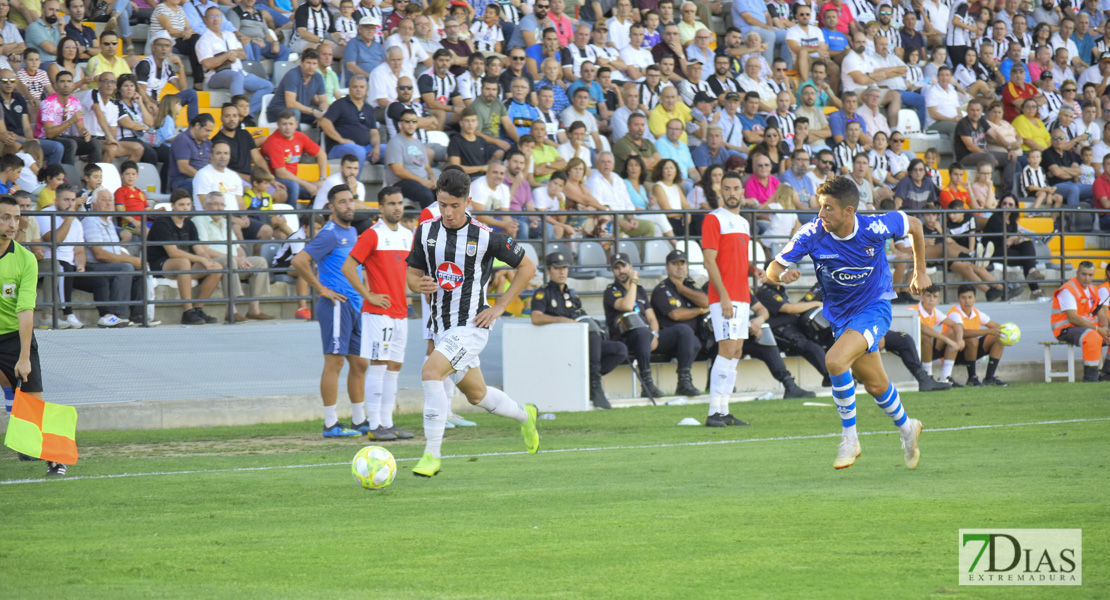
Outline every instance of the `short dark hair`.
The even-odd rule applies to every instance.
[[[0,205],[5,205],[14,206],[19,209],[19,204],[15,197],[8,194],[4,194],[0,196]]]
[[[1094,269],[1095,266],[1093,262],[1085,260],[1083,261],[1082,261],[1078,264],[1078,268],[1087,268]]]
[[[524,153],[515,146],[505,153],[504,159],[506,163],[515,156],[518,155],[524,156]]]
[[[396,186],[388,185],[381,188],[378,193],[377,198],[380,206],[382,204],[387,196],[394,194],[401,194],[402,190]]]
[[[454,197],[468,198],[470,194],[470,176],[460,169],[445,169],[438,178],[436,188],[436,193],[441,192]]]
[[[214,150],[215,146],[220,145],[226,145],[230,152],[231,146],[230,142],[226,139],[219,139],[212,142],[211,148]]]
[[[759,94],[755,92],[747,92],[744,97],[745,101],[753,99],[758,100],[760,99]]]
[[[468,67],[474,63],[481,62],[484,66],[485,60],[485,56],[479,53],[476,53],[469,56],[467,62]]]
[[[976,291],[974,286],[965,283],[958,286],[957,291],[957,296],[963,295],[965,293],[970,293],[975,294]]]
[[[451,58],[453,56],[451,52],[445,48],[441,48],[436,50],[433,55],[433,59],[437,59],[441,57]]]
[[[340,184],[332,187],[328,192],[327,197],[328,203],[333,202],[337,194],[343,192],[349,192],[353,193],[349,186],[346,184]]]
[[[214,117],[210,114],[206,113],[199,113],[191,119],[189,123],[190,127],[202,127],[215,123]]]
[[[346,153],[341,158],[341,164],[346,163],[350,163],[352,162],[357,163],[360,161],[356,155],[350,153]]]
[[[586,127],[583,121],[573,121],[567,129],[568,134],[573,132],[579,129],[585,129]],[[582,87],[578,89],[583,89]]]
[[[722,177],[722,184],[725,179],[735,179],[743,181],[743,176],[740,172],[736,171],[726,171]]]
[[[22,53],[22,57],[25,61],[31,54],[42,56],[39,50],[35,48],[28,48]]]
[[[852,208],[858,211],[859,197],[859,189],[851,178],[844,176],[838,176],[821,184],[816,191],[816,195],[825,195],[834,198],[838,206],[842,208]]]
[[[939,294],[942,289],[936,284],[931,284],[930,286],[924,289],[922,293]]]
[[[21,170],[24,166],[23,160],[14,154],[4,154],[0,159],[0,172],[11,169]]]
[[[181,199],[192,199],[192,194],[188,190],[181,188],[176,188],[171,192],[170,201],[171,205],[175,203]]]
[[[315,48],[310,48],[303,51],[301,55],[301,61],[310,59],[315,60],[319,60],[319,53]]]
[[[279,112],[277,121],[281,122],[280,121],[288,119],[297,119],[297,114],[293,110],[289,109],[284,109]]]
[[[138,172],[139,168],[137,162],[128,160],[122,163],[119,170],[121,174],[129,169]]]
[[[106,36],[113,36],[118,38],[120,37],[115,30],[105,29],[100,35],[98,39],[102,42]]]
[[[564,183],[568,180],[567,174],[563,171],[556,171],[550,175],[549,181],[555,180],[559,180]]]

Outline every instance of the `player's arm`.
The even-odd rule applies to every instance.
[[[925,240],[921,221],[915,217],[911,216],[907,216],[911,238],[911,245],[914,263],[914,270],[910,286],[910,290],[913,294],[920,295],[924,289],[932,285],[926,272],[925,253]]]
[[[767,311],[767,307],[757,302],[752,305],[752,314],[755,315],[748,323],[748,330],[751,332],[752,336],[758,338],[759,331],[771,316],[771,313]]]
[[[779,312],[789,314],[798,314],[803,313],[814,308],[819,308],[823,306],[822,301],[811,301],[807,302],[789,302],[784,304],[780,307]],[[774,267],[778,263],[776,261],[772,263],[771,267]],[[770,274],[770,268],[767,273]]]
[[[434,279],[423,270],[411,266],[407,268],[406,278],[406,282],[410,290],[415,293],[426,294],[434,294],[438,287]]]
[[[337,304],[341,302],[347,302],[347,297],[322,285],[316,275],[312,267],[312,257],[304,249],[292,257],[291,263],[300,278],[307,283],[321,296]]]
[[[562,323],[575,323],[576,321],[568,317],[565,317],[550,315],[534,308],[531,312],[531,323],[534,325],[542,325]]]
[[[797,269],[789,269],[776,258],[771,262],[765,275],[766,279],[771,282],[777,284],[787,284],[792,283],[801,277],[801,272]],[[704,253],[706,260],[705,266],[710,272],[710,278],[712,282],[712,272],[709,268],[708,251]]]
[[[484,310],[475,317],[474,322],[475,326],[482,328],[490,328],[495,321],[506,309],[508,305],[518,297],[536,272],[536,266],[528,257],[522,254],[508,289],[491,307]]]
[[[37,261],[29,260],[21,275],[16,304],[20,345],[19,356],[14,368],[15,377],[26,379],[32,370],[30,358],[34,327],[34,313],[36,302],[36,288],[38,277]],[[14,386],[15,382],[9,382]]]
[[[359,276],[358,271],[359,262],[355,258],[348,256],[341,269],[348,281],[359,294],[363,298],[372,305],[382,308],[389,308],[391,304],[389,296],[384,294],[376,294],[370,291],[363,279]]]

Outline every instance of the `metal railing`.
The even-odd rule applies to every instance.
[[[235,240],[231,216],[261,216],[296,215],[302,222],[316,223],[316,216],[331,216],[328,210],[294,209],[265,211],[190,211],[186,213],[113,211],[101,212],[76,210],[72,216],[79,219],[102,217],[135,217],[148,221],[181,213],[187,218],[198,216],[223,216],[228,239],[194,242],[198,245],[224,246],[228,258],[226,266],[204,272],[222,274],[223,299],[189,299],[190,303],[225,304],[227,323],[233,323],[236,302],[280,302],[305,300],[313,304],[318,297],[313,289],[306,297],[289,293],[264,297],[232,296],[232,277],[253,273],[290,274],[291,268],[277,268],[271,264],[259,269],[239,269],[231,258],[235,256],[237,247],[286,242],[282,239],[256,240]],[[1031,257],[1039,263],[1049,263],[1061,276],[1038,281],[1012,277],[1009,271],[1010,248],[1003,242],[1000,257],[951,257],[946,243],[939,258],[929,260],[929,266],[937,266],[937,275],[931,279],[945,290],[956,283],[950,276],[950,265],[961,262],[986,260],[1002,263],[1001,276],[994,281],[1005,287],[1014,284],[1035,284],[1058,285],[1067,280],[1068,262],[1082,259],[1092,260],[1097,264],[1107,256],[1085,250],[1069,251],[1063,238],[1068,234],[1110,238],[1110,232],[1101,231],[1066,232],[1041,233],[1006,230],[1001,239],[1016,234],[1050,246],[1048,255]],[[691,242],[700,244],[700,235],[691,235],[691,226],[686,226],[681,235],[635,237],[591,236],[557,239],[548,236],[545,217],[564,217],[609,218],[613,231],[619,229],[618,220],[629,215],[623,211],[584,211],[511,212],[499,211],[472,212],[475,217],[487,216],[500,218],[537,217],[541,226],[533,229],[538,235],[516,241],[538,246],[538,273],[544,273],[543,258],[555,244],[572,244],[589,241],[599,242],[606,251],[606,264],[590,264],[573,262],[572,269],[595,269],[608,270],[611,257],[618,242],[629,241],[639,244],[660,239],[686,249]],[[194,275],[200,271],[185,270],[152,272],[146,259],[134,272],[63,271],[56,258],[58,249],[68,246],[87,246],[100,244],[60,242],[53,240],[22,244],[30,249],[38,247],[51,250],[50,284],[54,286],[51,303],[38,303],[37,309],[50,309],[52,326],[56,328],[63,305],[73,308],[97,307],[106,303],[93,301],[65,302],[58,288],[59,277],[141,276],[143,292],[140,299],[108,304],[140,307],[143,318],[142,325],[147,326],[147,310],[149,306],[180,305],[186,302],[180,299],[153,300],[148,275],[167,278],[183,275]],[[811,209],[783,210],[745,209],[740,213],[752,223],[750,236],[753,243],[773,247],[787,243],[789,236],[760,235],[756,216],[772,214],[795,214],[803,225],[817,214]],[[703,218],[708,212],[701,210],[638,210],[630,216],[677,215],[689,222]],[[182,245],[178,242],[152,242],[144,235],[137,235],[130,241],[117,244],[125,249],[138,248],[138,257],[146,257],[151,246]],[[1068,215],[1091,214],[1096,223],[1101,210],[1068,208],[1064,209],[1041,209],[1036,212],[1053,215],[1066,222]],[[25,216],[65,218],[70,215],[54,211],[28,211]],[[318,231],[320,226],[309,226],[304,240],[295,240],[308,244]],[[956,212],[965,213],[966,218],[975,218],[975,210],[940,211],[941,217]],[[938,211],[907,210],[906,213],[920,218]],[[890,259],[891,265],[906,264],[912,272],[912,259]],[[642,262],[634,267],[665,267],[665,262]],[[787,287],[792,290],[807,289],[811,281]],[[1029,212],[1028,209],[995,209],[991,212]],[[581,291],[580,296],[602,295],[602,291]],[[976,229],[970,235],[982,238],[985,233]],[[938,239],[950,237],[945,233],[926,237]],[[764,252],[767,262],[775,257],[770,252]],[[1049,244],[1058,237],[1058,248],[1054,249]],[[490,296],[497,297],[499,293],[491,290]],[[902,287],[901,282],[894,282],[895,287]]]

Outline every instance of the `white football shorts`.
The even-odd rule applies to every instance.
[[[733,312],[733,318],[726,320],[723,316],[720,302],[710,304],[710,314],[715,340],[719,342],[726,340],[746,340],[749,336],[750,312],[750,303],[732,302]]]
[[[402,363],[407,346],[408,326],[406,319],[399,319],[380,314],[362,313],[362,332],[360,356],[375,361],[388,361]]]
[[[456,383],[462,380],[469,369],[480,367],[480,361],[479,356],[486,346],[489,334],[489,330],[468,325],[460,327],[454,327],[437,335],[434,340],[435,350],[441,353],[448,359],[455,371],[451,377]]]

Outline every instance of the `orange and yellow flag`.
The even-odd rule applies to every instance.
[[[70,465],[75,464],[79,458],[75,439],[77,415],[74,407],[46,402],[23,392],[17,388],[4,444],[18,452],[40,459]]]

